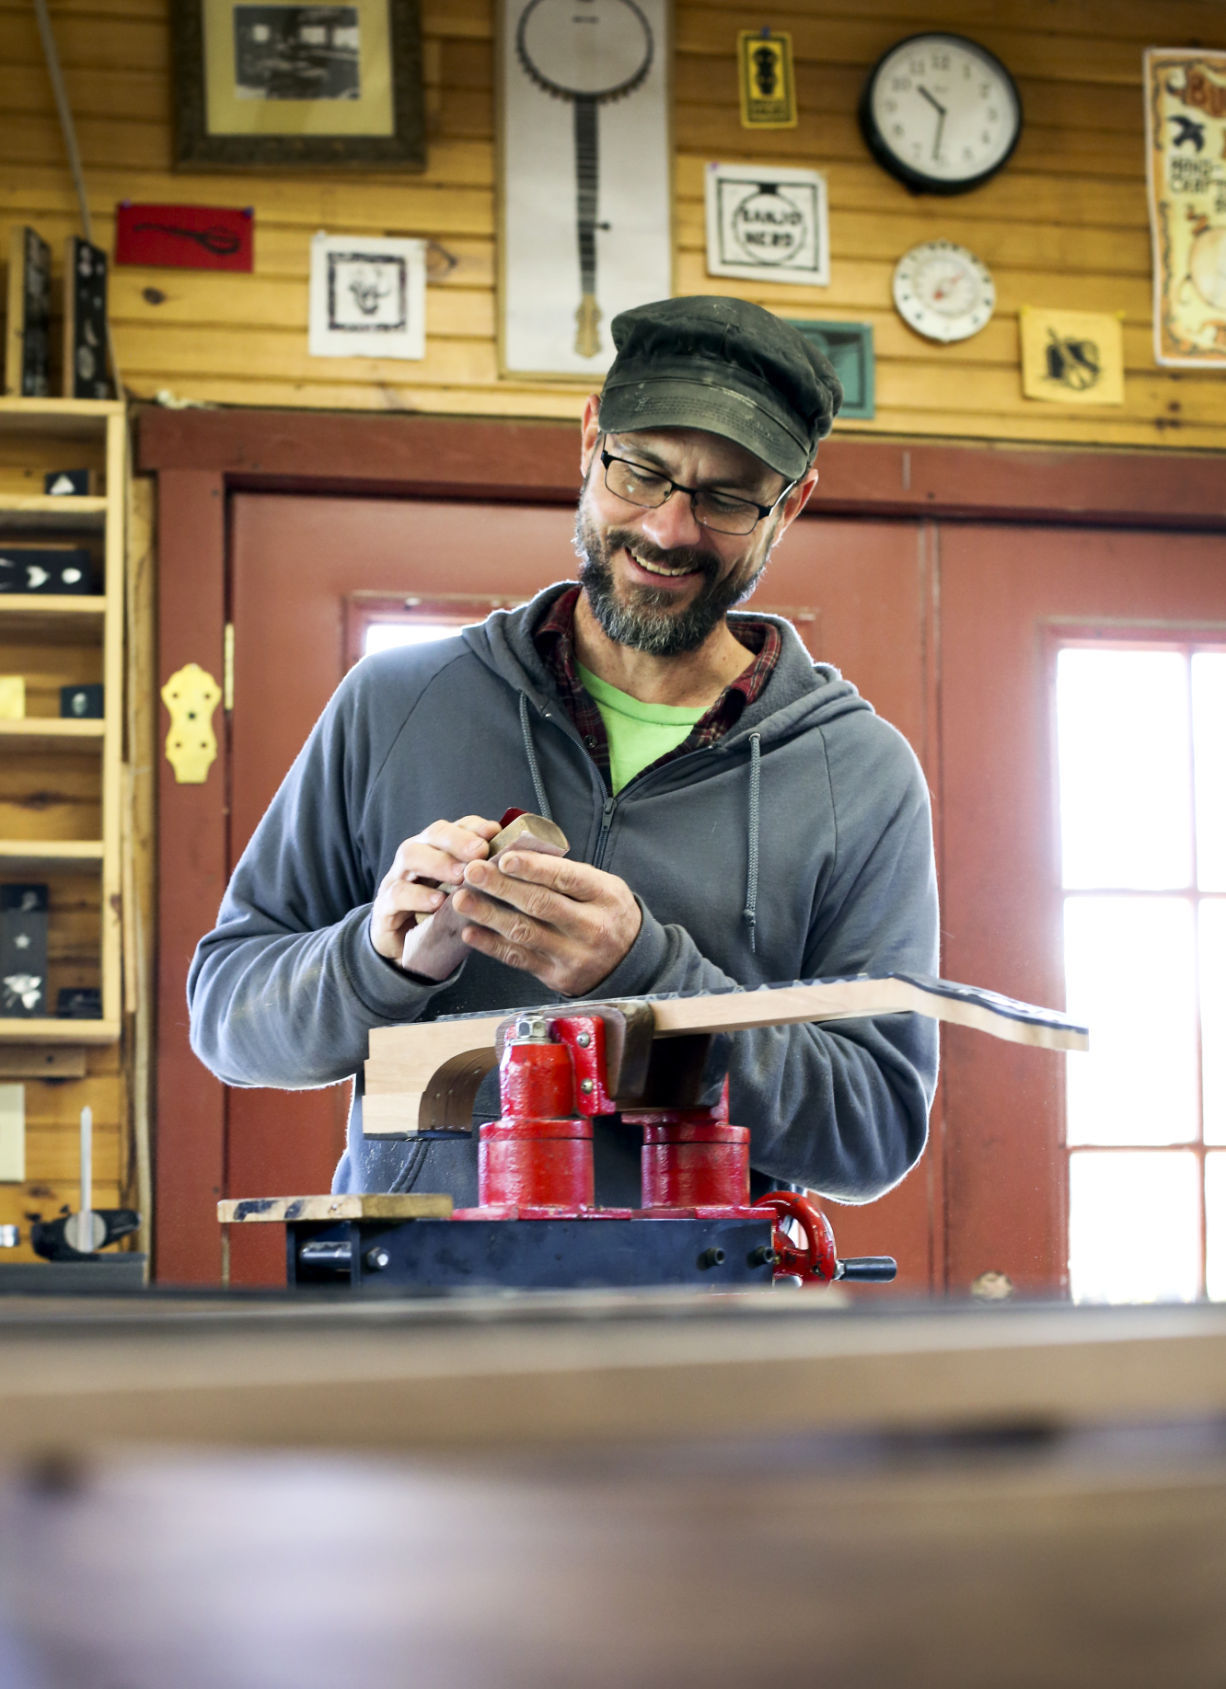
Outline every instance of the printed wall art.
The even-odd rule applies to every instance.
[[[665,0],[499,0],[500,270],[499,360],[503,376],[547,374],[600,380],[613,357],[610,322],[624,308],[671,295],[671,171],[668,113],[669,11]]]
[[[1153,252],[1155,357],[1160,365],[1183,367],[1220,367],[1226,364],[1226,53],[1186,49],[1151,49],[1144,55],[1149,199]]]

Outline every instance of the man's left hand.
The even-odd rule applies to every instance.
[[[465,920],[461,938],[474,950],[534,975],[544,985],[566,996],[583,996],[622,961],[637,937],[643,919],[636,899],[623,880],[587,864],[533,852],[513,851],[495,861],[474,861],[466,867],[464,885],[453,894],[454,912]]]

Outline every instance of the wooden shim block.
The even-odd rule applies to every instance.
[[[866,976],[761,987],[755,990],[622,1000],[651,1005],[658,1039],[701,1031],[728,1031],[909,1012],[968,1027],[1008,1041],[1055,1050],[1088,1048],[1088,1031],[1064,1015],[983,990],[923,976],[894,974],[875,979]],[[371,1137],[412,1135],[425,1129],[462,1129],[481,1078],[495,1064],[497,1028],[519,1010],[373,1029],[365,1071],[364,1132]],[[595,1003],[543,1004],[542,1014],[581,1013]]]
[[[449,1194],[415,1193],[347,1193],[311,1196],[222,1200],[217,1205],[218,1221],[224,1224],[243,1222],[284,1222],[294,1220],[415,1219],[420,1218],[448,1219],[453,1211],[453,1200]]]
[[[560,828],[550,820],[529,812],[521,812],[498,832],[491,841],[487,860],[492,861],[512,845],[549,855],[566,855],[570,844]],[[462,922],[449,913],[449,907],[445,904],[436,912],[418,915],[406,930],[405,954],[411,938],[414,945],[413,957],[405,960],[405,966],[410,966],[410,960],[429,973],[433,956],[422,948],[422,928],[432,928],[432,935],[428,942],[434,951],[436,938],[440,955],[450,946],[454,948]],[[448,959],[438,977],[444,977],[455,964],[447,950]],[[442,888],[448,897],[459,887],[447,885]]]
[[[17,1045],[9,1047],[0,1046],[0,1080],[84,1078],[86,1073],[86,1057],[84,1047],[71,1045],[42,1047]]]

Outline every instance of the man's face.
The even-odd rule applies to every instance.
[[[605,485],[599,447],[691,488],[706,487],[766,505],[778,498],[785,484],[783,477],[736,444],[697,430],[662,429],[608,436],[585,433],[586,475],[576,521],[575,548],[580,560],[579,577],[596,620],[610,640],[659,656],[674,656],[698,649],[721,622],[727,611],[748,597],[759,579],[782,523],[791,520],[793,494],[748,535],[728,535],[697,524],[688,495],[677,490],[660,506],[646,510],[616,496]]]

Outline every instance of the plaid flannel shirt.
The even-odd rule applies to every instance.
[[[573,641],[573,617],[581,589],[577,586],[560,595],[533,633],[535,646],[572,721],[608,785],[610,774],[610,755],[607,733],[600,712],[578,676]],[[660,757],[651,766],[658,766],[681,754],[713,744],[736,723],[747,704],[759,696],[778,660],[783,645],[778,630],[768,621],[747,618],[736,623],[736,636],[754,655],[740,675],[729,684],[680,745]]]

